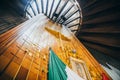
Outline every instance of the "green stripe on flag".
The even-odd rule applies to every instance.
[[[66,70],[65,72],[66,65],[58,58],[58,57],[50,48],[50,53],[49,66],[48,79],[49,80],[67,80]]]

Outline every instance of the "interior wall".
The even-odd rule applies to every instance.
[[[17,25],[18,25],[26,20],[27,19],[17,13],[14,9],[10,8],[10,7],[7,3],[6,1],[6,3],[3,1],[1,1],[0,4],[0,34],[1,34],[11,29]]]
[[[77,36],[79,40],[83,43],[98,61],[100,61],[101,64],[106,64],[107,62],[110,63],[116,67],[120,69],[119,65],[120,57],[120,35],[119,37],[120,31],[120,1],[118,0],[78,0],[78,1],[80,4],[82,10],[83,16],[83,25],[82,23],[81,28],[78,33],[80,33]]]
[[[115,62],[111,60],[112,59],[114,58],[119,65],[118,61],[119,62],[120,61],[119,57],[120,57],[120,37],[119,38],[120,30],[120,15],[119,17],[120,11],[120,1],[118,0],[78,0],[79,3],[82,9],[83,17],[83,23],[80,30],[79,31],[77,36],[80,41],[90,50],[93,55],[97,60],[98,60],[102,59],[98,57],[95,57],[98,53],[100,53],[102,58],[105,59],[104,55],[112,57],[109,59],[108,57],[108,61],[112,61],[110,62],[113,63]],[[24,9],[27,2],[26,0],[10,0],[12,1],[6,0],[1,0],[0,5],[0,33],[3,33],[10,29],[14,27],[14,25],[17,25],[26,20],[27,19],[20,17],[23,16],[24,16]],[[108,62],[103,60],[104,64],[105,63]],[[102,61],[101,64],[103,64]],[[9,9],[10,6],[10,11]],[[118,68],[120,69],[119,67],[116,68]],[[115,64],[114,66],[116,66]]]

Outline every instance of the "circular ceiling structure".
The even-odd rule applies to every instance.
[[[80,26],[82,22],[82,14],[81,9],[77,1],[75,0],[31,0],[30,2],[29,0],[25,8],[26,17],[28,17],[30,19],[35,16],[39,14],[43,14],[53,21],[57,23],[61,24],[68,27],[73,33],[76,33],[80,28]]]

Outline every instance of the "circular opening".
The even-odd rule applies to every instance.
[[[77,31],[80,27],[82,15],[81,9],[77,1],[75,0],[32,0],[28,2],[25,9],[26,14],[26,18],[27,17],[30,19],[35,16],[39,14],[43,14],[47,16],[47,17],[53,21],[66,26],[73,32],[76,33]]]

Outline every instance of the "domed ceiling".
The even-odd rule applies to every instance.
[[[72,32],[74,32],[77,37],[86,47],[100,63],[108,62],[114,65],[118,68],[120,69],[120,64],[118,64],[120,60],[120,1],[118,0],[77,0],[77,3],[76,0],[53,0],[50,1],[48,0],[8,0],[2,0],[1,3],[2,3],[1,8],[2,10],[4,5],[4,10],[11,9],[9,10],[13,11],[26,19],[30,18],[40,13],[44,13],[47,16],[52,20],[61,24],[66,25],[70,28]],[[55,4],[54,10],[56,11],[51,11],[51,10]],[[45,10],[38,8],[44,8],[45,6],[46,8]],[[68,7],[66,7],[68,3],[69,4],[71,5]],[[58,7],[57,5],[58,4],[62,7]],[[45,3],[41,5],[39,5],[41,3]],[[73,16],[74,13],[77,16]],[[36,8],[33,6],[36,5]],[[48,7],[50,8],[47,9],[47,7]],[[56,10],[60,9],[59,10],[59,11]],[[43,7],[41,6],[44,5]],[[71,19],[69,18],[72,17]],[[51,7],[50,5],[51,3]],[[70,11],[71,9],[71,13]],[[74,25],[74,29],[73,27]]]

